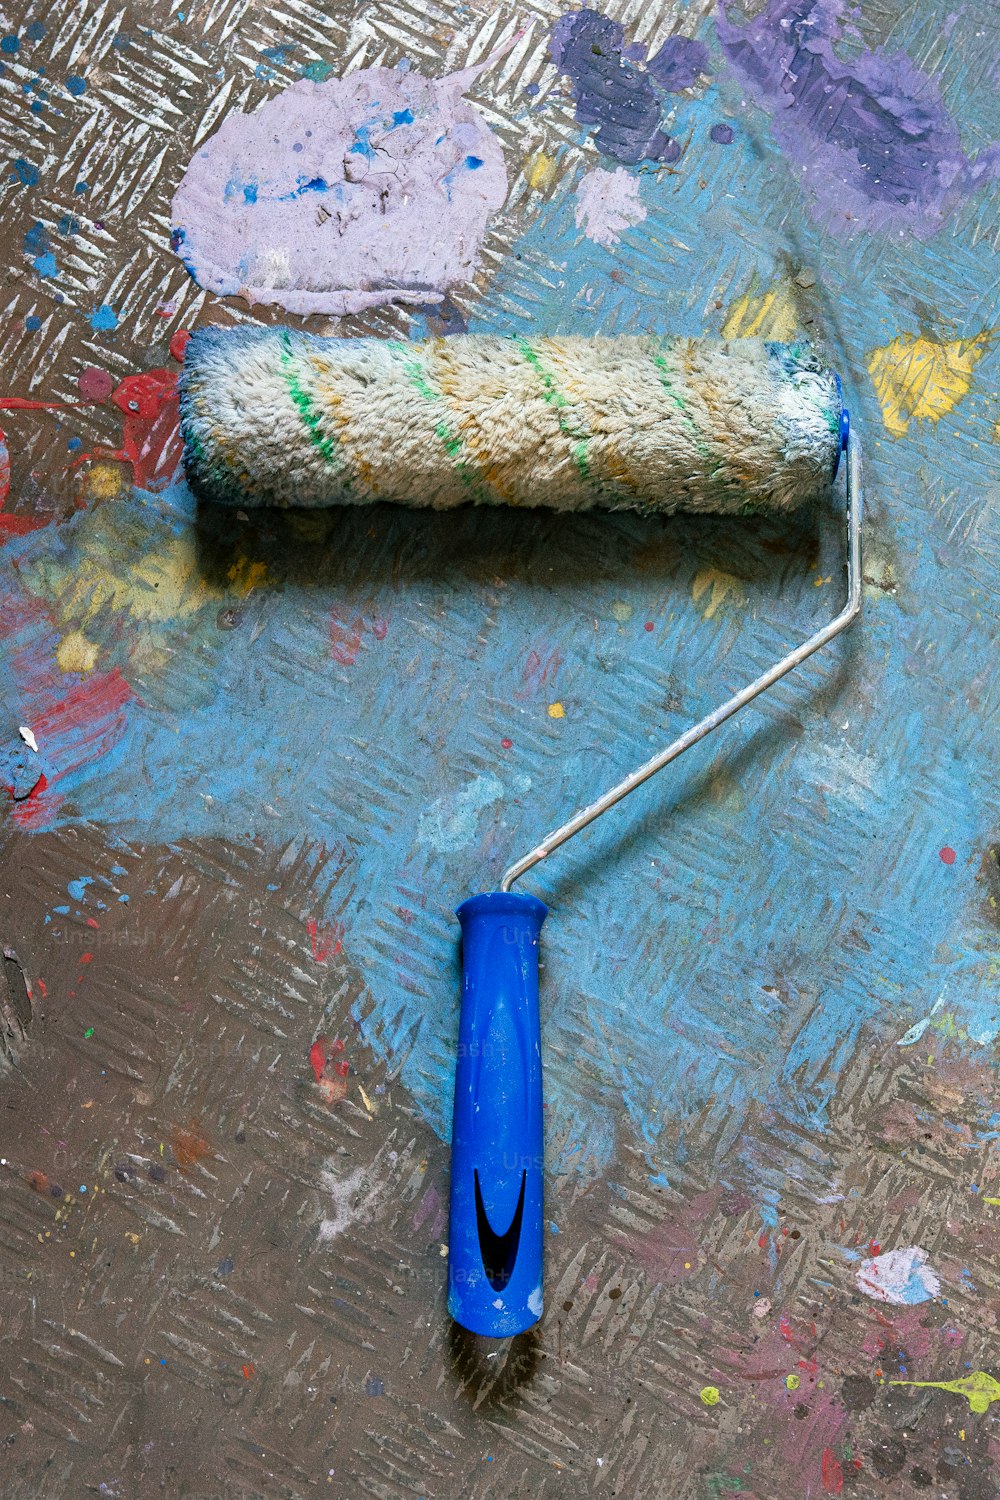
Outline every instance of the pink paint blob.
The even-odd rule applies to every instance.
[[[79,376],[77,384],[80,393],[87,401],[104,402],[111,394],[115,387],[115,380],[108,371],[96,366],[86,366]]]
[[[949,866],[953,865],[956,860],[956,851],[949,846],[944,846],[939,851],[939,856],[942,862]]]

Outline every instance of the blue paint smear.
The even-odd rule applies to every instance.
[[[257,199],[257,184],[248,184],[243,187],[243,194],[245,203],[250,204],[256,203]]]
[[[397,127],[414,123],[414,116],[412,110],[408,107],[401,110],[393,111],[392,120],[393,127]]]
[[[43,255],[35,256],[33,266],[41,279],[53,279],[57,277],[58,273],[55,255],[50,252]]]
[[[74,901],[79,902],[83,901],[86,888],[94,883],[93,877],[82,876],[69,882],[67,886],[67,891]]]
[[[70,94],[76,97],[82,96],[87,91],[87,80],[83,77],[79,75],[69,75],[66,80],[66,86]]]
[[[47,251],[49,247],[49,241],[47,232],[44,226],[40,221],[36,221],[32,227],[24,233],[23,246],[25,254],[32,256],[36,256]]]
[[[480,168],[483,164],[483,159],[473,155],[468,155],[465,159],[465,164],[468,169],[473,170]]]
[[[31,186],[36,185],[39,180],[39,170],[23,158],[17,158],[13,164],[11,180],[18,181],[24,185]]]
[[[355,140],[350,149],[352,153],[361,155],[368,160],[374,159],[376,152],[369,140],[371,125],[359,125],[355,131]]]
[[[118,318],[111,305],[103,304],[90,316],[90,327],[96,331],[113,331],[118,325]]]
[[[43,39],[46,34],[46,28],[42,22],[36,20],[31,22],[27,27],[25,33],[25,39],[31,42],[36,42]]]
[[[17,36],[13,34],[9,34],[0,38],[0,52],[7,55],[14,55],[18,53],[20,49],[20,42]]]

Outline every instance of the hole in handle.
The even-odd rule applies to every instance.
[[[494,1289],[501,1290],[506,1286],[513,1272],[518,1250],[523,1214],[526,1184],[526,1171],[522,1171],[522,1179],[518,1203],[509,1226],[503,1234],[497,1234],[491,1226],[483,1201],[478,1172],[474,1169],[477,1228],[481,1257],[487,1278]]]

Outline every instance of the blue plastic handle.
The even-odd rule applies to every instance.
[[[463,944],[463,981],[452,1140],[449,1251],[449,1311],[454,1320],[474,1333],[496,1337],[512,1336],[532,1326],[542,1314],[543,1172],[542,1088],[538,999],[538,942],[547,907],[533,896],[493,891],[472,897],[458,908]]]

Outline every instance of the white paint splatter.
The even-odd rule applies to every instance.
[[[943,991],[932,1007],[928,1015],[922,1018],[912,1025],[896,1043],[897,1047],[907,1047],[915,1044],[924,1034],[930,1025],[933,1017],[944,1003],[945,996]]]
[[[911,1246],[886,1252],[865,1261],[856,1272],[856,1281],[860,1290],[873,1299],[896,1305],[912,1305],[933,1299],[940,1293],[940,1279],[929,1264],[926,1251],[919,1247]]]
[[[302,80],[248,115],[232,113],[192,160],[173,201],[174,246],[197,283],[218,295],[240,295],[253,303],[276,304],[294,313],[343,314],[394,301],[422,304],[440,301],[448,289],[468,281],[474,272],[488,219],[506,200],[507,178],[502,149],[481,114],[460,96],[493,59],[436,81],[414,72],[375,67],[320,83]]]
[[[417,841],[441,853],[453,852],[467,845],[475,835],[479,815],[486,808],[509,795],[508,789],[496,775],[488,774],[475,778],[455,796],[440,798],[420,816],[417,831]],[[522,774],[513,779],[518,792],[527,791],[531,786],[530,778]]]
[[[624,230],[644,220],[648,213],[639,196],[639,180],[622,167],[610,172],[601,168],[595,168],[583,177],[577,187],[575,218],[577,227],[582,228],[587,237],[599,244],[607,246],[617,242]]]
[[[33,752],[38,753],[38,746],[36,738],[32,730],[27,726],[19,726],[19,735],[24,742]]]
[[[322,1184],[331,1197],[334,1212],[332,1217],[323,1217],[319,1227],[320,1240],[330,1241],[338,1237],[356,1220],[371,1214],[376,1206],[384,1186],[373,1180],[371,1174],[365,1168],[359,1168],[341,1178],[333,1170],[325,1170],[321,1175]]]

